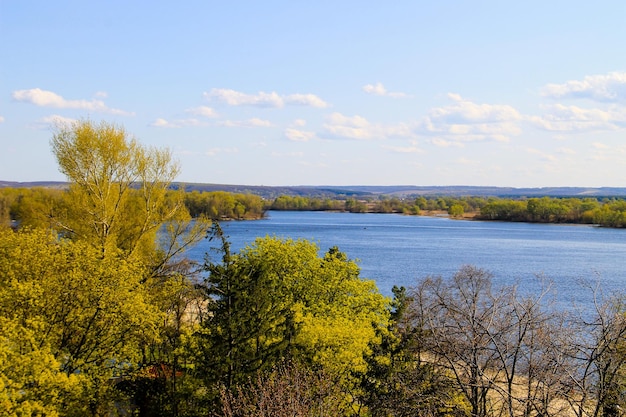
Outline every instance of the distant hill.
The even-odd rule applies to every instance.
[[[237,193],[249,193],[259,195],[265,198],[274,198],[280,195],[328,197],[355,197],[396,196],[400,198],[418,196],[458,196],[531,197],[540,197],[544,196],[553,197],[626,197],[626,187],[601,187],[597,188],[585,187],[552,187],[530,188],[497,187],[475,186],[412,186],[408,185],[396,186],[368,186],[364,185],[352,186],[287,186],[281,187],[261,186],[228,185],[218,184],[184,184],[186,190],[212,191],[225,191]]]
[[[521,197],[626,197],[626,187],[552,187],[528,188],[473,186],[417,186],[409,185],[387,186],[369,186],[365,185],[347,186],[262,186],[197,183],[174,183],[173,188],[183,187],[189,191],[223,191],[237,193],[258,195],[267,199],[272,199],[281,195],[329,198],[340,198],[345,197],[364,198],[382,196],[395,196],[400,198],[422,196],[447,196],[508,197],[512,198]],[[7,187],[17,188],[26,187],[67,188],[67,183],[51,181],[23,182],[0,181],[0,188]]]
[[[29,188],[33,187],[56,188],[65,188],[69,185],[67,182],[51,181],[44,181],[26,182],[4,181],[0,180],[0,188]]]

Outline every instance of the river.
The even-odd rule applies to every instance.
[[[563,306],[591,305],[591,291],[581,285],[580,280],[586,280],[598,285],[605,294],[609,295],[623,290],[626,279],[626,230],[590,226],[473,221],[455,220],[443,217],[408,216],[393,214],[363,214],[320,212],[271,212],[265,220],[227,222],[222,224],[235,252],[258,237],[270,236],[307,239],[317,243],[322,252],[334,245],[360,264],[362,277],[375,280],[382,294],[390,295],[393,285],[411,287],[421,278],[440,275],[448,278],[463,265],[470,264],[493,272],[495,284],[517,284],[521,292],[537,292],[541,286],[537,275],[552,281],[557,302]],[[201,261],[212,244],[205,240],[187,255]]]

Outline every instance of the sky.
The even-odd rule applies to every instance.
[[[145,146],[170,149],[181,167],[177,182],[279,186],[298,185],[458,185],[524,187],[587,186],[626,187],[626,4],[623,0],[433,1],[318,0],[314,1],[142,1],[0,0],[0,181],[64,181],[49,145],[56,126],[85,119],[115,123]]]

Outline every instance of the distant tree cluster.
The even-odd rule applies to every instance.
[[[340,200],[335,200],[328,198],[297,196],[289,196],[286,195],[275,198],[268,207],[270,210],[285,211],[342,211],[346,208],[344,202]]]
[[[562,223],[595,224],[608,227],[626,227],[626,200],[616,198],[604,198],[600,200],[593,198],[554,198],[544,197],[542,198],[533,198],[522,200],[498,199],[490,199],[480,210],[479,219],[549,223]]]
[[[247,194],[237,194],[220,191],[208,192],[200,192],[195,190],[186,193],[184,198],[185,204],[191,215],[194,217],[206,216],[212,219],[234,219],[238,220],[251,219],[261,219],[264,215],[264,201],[258,196]]]

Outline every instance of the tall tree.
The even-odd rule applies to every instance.
[[[463,266],[448,282],[439,277],[425,279],[410,294],[414,301],[409,310],[416,327],[422,328],[422,335],[428,335],[425,341],[425,350],[433,356],[433,364],[444,368],[454,379],[470,405],[472,417],[486,417],[493,411],[489,396],[495,389],[495,380],[499,379],[502,372],[497,352],[494,348],[494,338],[499,337],[506,325],[502,323],[502,308],[510,304],[509,292],[503,291],[492,291],[491,274],[487,271],[470,266]]]
[[[203,237],[207,224],[199,221],[194,228],[188,226],[189,215],[184,205],[184,195],[168,193],[168,189],[179,171],[178,165],[173,159],[170,150],[145,147],[127,133],[124,128],[105,122],[96,123],[89,120],[83,120],[67,125],[59,125],[51,141],[52,150],[57,160],[61,172],[66,175],[70,183],[67,214],[58,219],[58,224],[67,235],[91,242],[105,256],[110,251],[121,249],[126,257],[154,258],[158,244],[157,233],[164,224],[182,220],[186,225],[171,230],[188,236],[181,240],[180,235],[174,236],[169,240],[174,251]],[[174,253],[161,251],[161,258],[169,259]],[[164,265],[164,261],[150,260],[157,265]]]

